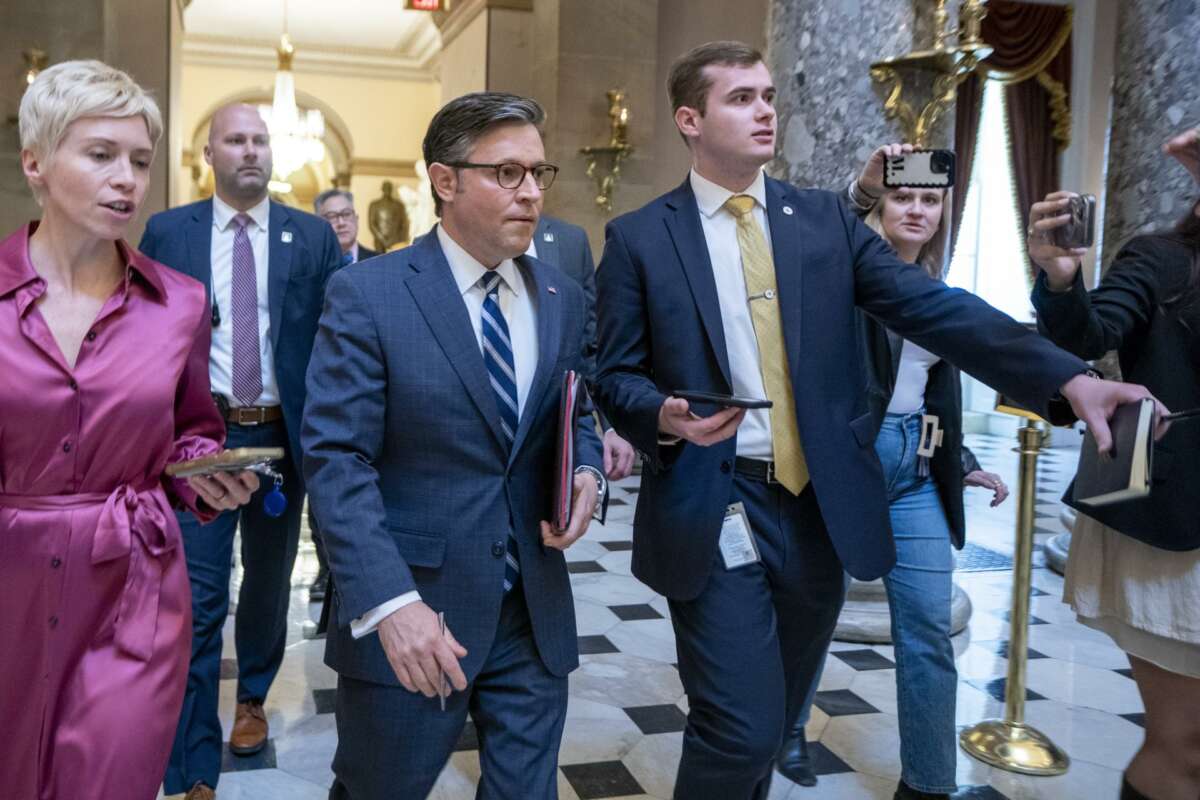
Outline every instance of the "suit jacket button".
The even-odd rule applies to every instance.
[[[503,541],[497,541],[492,544],[491,551],[492,555],[497,558],[504,557],[506,549]]]
[[[731,464],[729,460],[725,460],[721,462],[720,469],[722,473],[728,474],[731,470]]]

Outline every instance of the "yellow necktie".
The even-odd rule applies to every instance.
[[[773,402],[770,414],[776,480],[794,495],[799,495],[810,480],[796,420],[796,409],[786,354],[773,258],[763,231],[752,213],[756,201],[748,195],[734,195],[724,205],[737,219],[737,235],[752,321],[757,340],[762,378],[767,397]]]

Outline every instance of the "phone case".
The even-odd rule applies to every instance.
[[[932,149],[920,150],[894,157],[888,157],[885,161],[884,185],[889,188],[907,187],[920,188],[949,188],[953,186],[955,174],[955,157],[953,151]]]
[[[219,453],[169,465],[165,469],[166,474],[171,477],[181,478],[218,472],[234,472],[253,467],[264,466],[284,458],[286,454],[282,448],[237,448]]]
[[[1053,230],[1054,241],[1057,246],[1065,249],[1080,248],[1089,248],[1094,244],[1095,228],[1096,199],[1094,195],[1087,194],[1072,196],[1067,210],[1071,219],[1064,225]]]

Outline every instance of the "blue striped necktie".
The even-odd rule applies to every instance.
[[[496,398],[507,449],[511,449],[519,421],[515,369],[512,345],[508,327],[500,308],[499,296],[500,275],[492,269],[479,280],[485,294],[481,313],[482,347],[485,366]],[[517,543],[510,528],[508,537],[504,581],[504,590],[509,592],[518,579],[520,570]]]

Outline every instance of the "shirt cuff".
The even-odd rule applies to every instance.
[[[412,590],[390,600],[372,609],[362,616],[352,620],[350,626],[353,639],[359,639],[375,632],[379,624],[392,613],[408,605],[421,599],[418,591]]]

